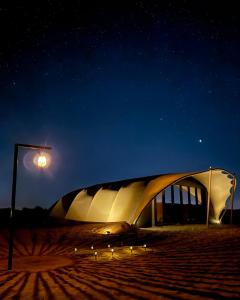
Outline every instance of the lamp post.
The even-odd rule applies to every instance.
[[[50,150],[51,148],[52,147],[45,146],[41,146],[25,144],[15,144],[14,147],[14,156],[13,169],[12,190],[11,202],[10,219],[9,235],[8,256],[8,271],[12,270],[12,266],[13,248],[14,228],[15,207],[16,192],[17,174],[18,156],[18,152],[20,147],[25,148],[36,150]],[[44,162],[43,155],[40,155],[38,159],[38,167],[43,168],[46,166],[46,159]]]

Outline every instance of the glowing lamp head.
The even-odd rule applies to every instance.
[[[40,155],[38,158],[38,167],[41,168],[45,168],[47,164],[47,160],[45,156],[44,155]]]
[[[48,168],[50,164],[50,155],[47,153],[43,153],[43,152],[38,154],[34,157],[33,162],[38,168],[43,169]]]

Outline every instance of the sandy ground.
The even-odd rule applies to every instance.
[[[120,235],[103,235],[97,234],[101,225],[86,224],[82,225],[47,229],[22,229],[17,231],[14,240],[14,248],[13,271],[7,272],[7,243],[8,235],[7,231],[1,230],[0,235],[0,299],[48,300],[75,299],[229,299],[240,299],[240,227],[212,226],[208,229],[204,226],[169,226]],[[146,244],[146,249],[142,246]]]

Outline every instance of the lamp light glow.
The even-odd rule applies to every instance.
[[[45,156],[42,155],[38,157],[38,167],[41,168],[45,168],[47,164],[47,161]]]
[[[42,152],[34,156],[33,161],[34,164],[37,168],[41,169],[45,169],[49,167],[51,160],[50,155],[48,153]]]

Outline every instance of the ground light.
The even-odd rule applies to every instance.
[[[15,212],[16,192],[17,175],[18,157],[18,153],[20,148],[30,149],[35,150],[49,150],[52,148],[47,146],[43,146],[24,144],[15,144],[14,147],[14,156],[13,169],[12,190],[11,202],[10,219],[9,235],[8,256],[8,271],[12,270],[13,245],[14,233],[14,222]],[[50,157],[48,153],[48,157],[47,159],[47,154],[40,152],[37,164],[38,168],[46,168],[49,164],[47,163],[50,163]]]
[[[146,243],[145,245],[133,246],[128,246],[120,247],[112,248],[114,247],[108,248],[108,247],[92,251],[89,252],[89,254],[88,258],[92,258],[93,257],[95,261],[109,261],[114,259],[115,258],[118,260],[125,259],[129,257],[129,254],[133,259],[133,252],[135,257],[136,256],[141,255],[145,255],[149,252],[147,250],[151,251],[152,253],[153,249],[151,248],[147,248],[147,247]]]

